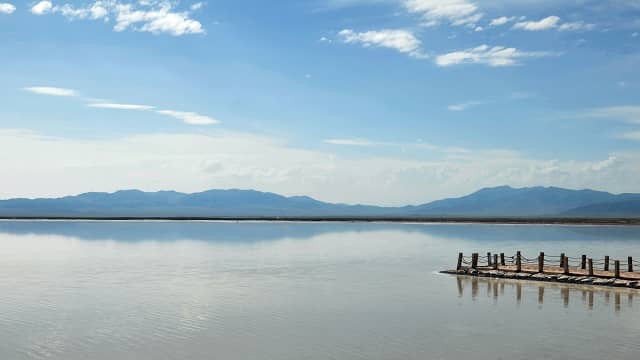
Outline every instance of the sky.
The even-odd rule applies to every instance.
[[[32,1],[0,0],[0,198],[61,196],[91,191],[114,191],[122,189],[197,191],[232,188],[253,189],[289,195],[307,195],[324,201],[386,205],[418,204],[441,198],[459,196],[490,186],[557,186],[575,189],[590,188],[614,192],[640,192],[640,0],[206,0],[104,0]]]

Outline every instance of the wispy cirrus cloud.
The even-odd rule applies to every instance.
[[[180,36],[190,34],[201,34],[205,32],[201,23],[191,17],[191,13],[198,10],[203,6],[202,2],[192,4],[188,10],[181,11],[176,9],[178,2],[163,0],[150,0],[125,2],[117,0],[97,0],[85,6],[75,6],[71,4],[55,5],[50,1],[42,1],[32,6],[31,11],[35,15],[59,14],[71,20],[100,20],[106,22],[114,21],[114,31],[120,32],[129,29],[140,32],[147,32],[155,34],[168,34],[174,36]]]
[[[112,102],[108,100],[103,100],[83,97],[82,100],[86,102],[88,108],[130,111],[154,111],[158,114],[171,117],[190,125],[211,125],[220,123],[220,121],[209,116],[187,111],[165,110],[156,110],[157,106]],[[79,91],[63,88],[38,86],[36,87],[25,87],[23,90],[36,94],[42,95],[68,97],[80,97]]]
[[[640,131],[630,131],[632,132],[627,132],[619,135],[618,138],[625,140],[638,141],[640,141]]]
[[[158,110],[157,113],[175,118],[184,122],[191,125],[211,125],[220,123],[220,121],[211,117],[193,112],[189,112],[170,110]]]
[[[562,23],[560,17],[553,15],[555,16],[549,16],[536,21],[521,21],[514,24],[512,29],[516,29],[528,31],[542,31],[554,29],[561,31],[582,31],[591,30],[596,26],[593,24],[585,23],[584,21],[570,22],[566,22]]]
[[[403,5],[409,12],[421,15],[423,21],[423,25],[428,26],[435,26],[444,22],[454,26],[464,26],[475,27],[475,25],[483,16],[476,4],[467,0],[404,0]]]
[[[413,57],[421,58],[425,58],[428,56],[421,51],[421,42],[412,32],[407,30],[389,29],[361,32],[356,32],[350,29],[343,29],[338,34],[341,41],[348,44],[358,44],[364,47],[381,47],[395,50]]]
[[[626,105],[622,106],[614,106],[591,109],[579,115],[582,117],[589,117],[602,118],[612,120],[622,121],[635,124],[640,124],[640,106],[630,105]]]
[[[76,91],[71,89],[55,87],[43,86],[37,86],[35,87],[25,87],[24,90],[35,94],[44,95],[56,96],[67,97],[76,97],[80,94]]]
[[[368,147],[375,146],[384,146],[385,144],[380,142],[376,142],[371,140],[359,138],[334,138],[330,139],[326,139],[322,142],[329,144],[335,145],[354,146]]]
[[[458,112],[466,110],[470,108],[482,105],[487,103],[484,101],[469,101],[467,102],[449,105],[447,108],[450,111]]]
[[[496,67],[511,66],[518,65],[522,59],[529,58],[544,57],[557,55],[551,52],[535,51],[525,51],[514,48],[510,48],[502,46],[490,46],[485,44],[477,47],[464,50],[456,51],[437,56],[435,61],[438,66],[444,67],[463,64],[481,64]]]
[[[0,3],[0,14],[12,14],[16,9],[15,5],[14,5],[10,3]]]
[[[107,103],[91,103],[86,106],[94,108],[112,109],[121,110],[151,110],[155,108],[154,106],[143,105],[129,104]]]

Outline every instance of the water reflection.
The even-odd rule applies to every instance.
[[[632,308],[640,297],[638,291],[631,289],[573,285],[575,284],[545,283],[525,283],[516,280],[487,278],[463,276],[456,276],[458,298],[469,296],[475,301],[481,296],[480,288],[486,288],[486,298],[490,298],[497,302],[501,299],[507,300],[512,299],[519,305],[528,298],[533,298],[534,294],[529,297],[524,293],[531,292],[534,288],[537,293],[537,302],[541,307],[546,301],[553,304],[561,302],[565,308],[581,303],[591,310],[599,304],[605,306],[611,306],[611,297],[613,297],[613,309],[618,313],[623,309],[622,302],[626,302],[628,308]]]

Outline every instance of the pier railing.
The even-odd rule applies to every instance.
[[[640,260],[634,260],[630,255],[625,259],[614,259],[609,256],[605,256],[601,258],[591,258],[584,255],[576,257],[568,256],[564,253],[557,255],[547,255],[543,252],[533,257],[528,257],[518,250],[514,255],[507,255],[488,252],[485,254],[473,253],[469,256],[459,253],[456,270],[467,269],[487,269],[535,273],[559,273],[567,275],[583,275],[600,277],[629,278],[640,279]]]

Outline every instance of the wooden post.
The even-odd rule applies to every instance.
[[[498,254],[493,254],[493,269],[496,270],[498,269]]]
[[[563,271],[565,275],[569,275],[570,274],[569,267],[569,263],[567,258],[565,257],[564,256],[563,267]]]
[[[487,263],[490,268],[492,265],[492,260],[491,253],[489,252],[487,252]]]
[[[593,260],[594,259],[590,258],[588,260],[588,272],[589,276],[593,276],[594,275],[593,266]]]
[[[540,252],[538,259],[538,271],[539,273],[543,273],[544,271],[544,252]]]
[[[477,269],[478,261],[478,253],[473,253],[472,256],[472,266],[471,264],[472,269]]]
[[[604,261],[604,271],[609,271],[609,260],[610,260],[609,256],[605,256]]]
[[[516,256],[516,272],[521,272],[521,252],[519,251],[517,251]]]
[[[620,278],[620,262],[619,260],[615,260],[614,265],[615,266],[614,273],[614,277],[616,278]]]
[[[633,272],[633,260],[631,256],[629,256],[628,259],[628,272]]]
[[[506,265],[505,260],[505,258],[504,253],[500,253],[500,264],[501,266],[505,266]]]
[[[560,267],[562,268],[564,267],[565,255],[564,253],[561,253],[560,258]]]
[[[582,255],[581,260],[581,269],[586,269],[587,256],[586,255]]]
[[[463,254],[461,251],[458,256],[457,265],[456,270],[461,270],[462,266]]]

